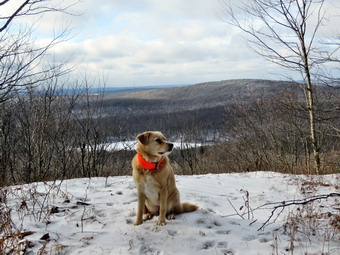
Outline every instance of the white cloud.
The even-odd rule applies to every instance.
[[[82,15],[71,16],[62,14],[47,14],[39,21],[40,35],[46,37],[54,33],[54,30],[60,30],[67,24],[71,24],[74,36],[69,40],[56,46],[53,51],[58,59],[72,57],[72,62],[78,66],[78,72],[85,72],[89,75],[108,75],[108,86],[121,85],[133,85],[170,84],[193,83],[203,81],[237,78],[281,78],[271,73],[282,73],[279,67],[265,61],[250,50],[241,32],[223,22],[216,14],[223,8],[220,0],[196,0],[192,1],[174,0],[103,0],[99,1],[87,0],[80,2],[69,10],[74,13],[82,13]],[[63,3],[67,5],[71,0],[64,0]]]

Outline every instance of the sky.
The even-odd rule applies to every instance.
[[[76,68],[72,75],[76,77],[90,77],[95,80],[101,81],[106,86],[175,85],[200,83],[200,82],[247,78],[272,79],[282,79],[282,68],[265,60],[250,49],[242,32],[223,21],[223,0],[193,0],[189,1],[177,0],[81,0],[74,5],[76,0],[64,0],[56,3],[62,6],[73,5],[67,10],[74,15],[55,13],[50,13],[41,18],[37,23],[40,42],[48,41],[50,36],[67,27],[68,31],[68,39],[64,42],[55,46],[50,53],[56,59],[65,59],[70,58],[70,64]],[[339,12],[339,9],[332,8],[333,12]],[[284,73],[288,77],[292,74]]]

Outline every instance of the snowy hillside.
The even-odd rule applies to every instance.
[[[163,227],[156,226],[155,218],[138,226],[133,226],[137,202],[135,188],[131,176],[66,180],[61,182],[10,187],[6,192],[6,210],[11,209],[13,225],[21,231],[18,242],[13,244],[5,234],[0,235],[0,249],[6,246],[9,253],[11,245],[21,245],[22,253],[33,254],[194,254],[226,254],[230,255],[275,254],[339,254],[339,217],[339,201],[337,196],[319,200],[305,206],[297,205],[287,207],[282,211],[278,209],[266,225],[261,228],[270,216],[275,204],[258,207],[268,203],[299,199],[321,194],[338,193],[339,175],[331,175],[317,178],[317,182],[307,177],[286,175],[268,172],[256,172],[258,173],[187,176],[176,176],[177,186],[181,194],[181,200],[197,204],[201,208],[196,212],[179,215],[175,220],[167,221],[167,225]],[[314,217],[300,218],[309,211],[313,212]],[[325,220],[323,213],[327,213]],[[333,223],[338,226],[331,227]]]

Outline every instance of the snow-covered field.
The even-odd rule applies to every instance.
[[[176,176],[177,186],[181,194],[181,200],[196,204],[201,208],[196,212],[178,215],[176,219],[168,221],[166,226],[157,226],[155,218],[138,226],[133,225],[137,203],[135,187],[131,176],[102,178],[63,180],[63,182],[43,183],[12,187],[7,190],[6,208],[11,209],[13,224],[24,233],[19,242],[27,254],[191,254],[263,255],[268,254],[340,254],[339,232],[334,229],[324,217],[304,218],[294,221],[296,215],[303,215],[310,210],[319,215],[326,213],[329,220],[339,214],[339,196],[317,201],[304,207],[297,205],[286,207],[283,211],[277,210],[264,229],[259,230],[269,217],[275,205],[267,205],[257,209],[256,208],[267,203],[278,202],[308,197],[318,194],[327,194],[340,191],[338,186],[340,175],[331,175],[319,177],[315,180],[305,176],[294,176],[268,172],[257,172],[255,173],[206,175],[190,176]],[[5,245],[6,241],[0,240],[0,244]]]
[[[108,151],[130,150],[135,150],[135,145],[136,147],[137,141],[135,140],[131,141],[125,141],[115,142],[103,144],[103,147]],[[178,149],[187,149],[189,148],[202,146],[202,144],[200,143],[180,142],[173,142],[175,148]],[[204,145],[209,145],[209,143],[205,143]]]

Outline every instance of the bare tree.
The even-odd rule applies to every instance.
[[[43,44],[35,39],[35,32],[37,28],[35,25],[35,20],[41,18],[45,13],[56,12],[67,13],[68,9],[75,4],[77,0],[66,6],[63,1],[41,0],[0,0],[0,104],[1,108],[0,119],[0,142],[1,152],[0,167],[1,171],[0,180],[1,185],[6,184],[6,179],[11,179],[11,182],[16,182],[16,178],[15,171],[20,167],[14,164],[13,159],[17,159],[18,153],[17,146],[19,143],[17,136],[13,131],[17,128],[18,120],[15,112],[13,108],[26,105],[32,95],[32,89],[38,86],[43,86],[52,88],[51,84],[59,81],[59,77],[71,71],[72,67],[67,66],[68,60],[58,61],[54,59],[48,58],[50,49],[67,39],[67,35],[69,31],[67,27],[58,32],[54,31],[49,41]],[[46,124],[50,119],[44,116],[37,116],[37,120],[44,120]],[[19,113],[27,113],[26,120],[31,120],[33,115],[29,115],[27,110]],[[37,100],[33,100],[31,106],[32,110],[37,104]],[[32,161],[27,161],[28,169],[32,168]],[[34,143],[39,145],[42,149],[45,144]],[[47,113],[51,115],[51,111],[45,111],[44,114]],[[43,167],[40,163],[40,169],[43,173]],[[18,93],[24,90],[25,94]],[[25,17],[30,19],[23,20]],[[43,122],[36,121],[38,124]],[[49,98],[46,96],[41,98]],[[29,153],[26,155],[34,155]]]
[[[7,100],[13,91],[22,89],[27,87],[36,86],[50,79],[65,74],[73,69],[66,66],[68,59],[60,62],[52,61],[44,61],[47,53],[51,48],[67,39],[68,28],[64,29],[58,34],[54,34],[51,40],[44,45],[37,45],[36,41],[33,37],[34,29],[34,25],[30,26],[28,25],[22,26],[15,24],[15,27],[10,26],[15,20],[27,16],[35,16],[42,15],[48,12],[66,12],[70,5],[65,7],[60,7],[60,3],[48,0],[37,0],[15,1],[5,0],[0,2],[0,11],[2,15],[0,15],[0,103]]]
[[[308,114],[309,124],[309,137],[314,157],[314,165],[315,173],[319,173],[321,164],[319,155],[320,145],[317,135],[315,97],[315,84],[313,84],[313,70],[317,71],[324,64],[328,61],[331,61],[330,56],[334,55],[337,49],[328,50],[324,48],[318,47],[317,34],[321,27],[326,20],[324,6],[324,0],[254,0],[252,1],[242,1],[238,8],[230,3],[225,2],[225,9],[227,17],[225,21],[240,29],[250,36],[249,42],[252,49],[264,58],[289,70],[296,71],[300,73],[303,79],[302,87],[304,91],[306,104],[305,109]],[[239,16],[240,13],[245,15],[245,17]]]

